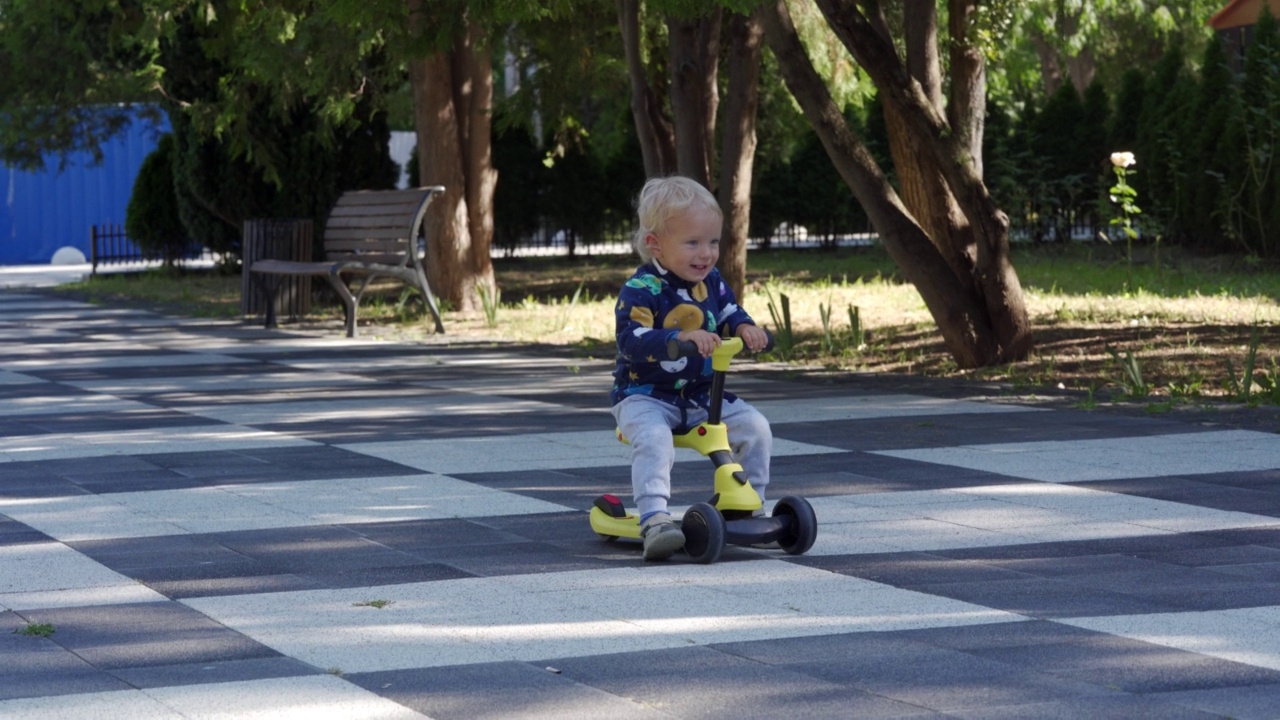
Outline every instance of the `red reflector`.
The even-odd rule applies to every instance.
[[[698,429],[698,433],[700,436],[704,436],[708,433],[705,427],[699,427]]]
[[[618,504],[621,502],[618,497],[611,494],[605,494],[602,496],[605,500],[605,501],[611,504]]]

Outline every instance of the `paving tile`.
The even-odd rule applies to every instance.
[[[428,669],[358,673],[345,676],[347,680],[365,689],[437,720],[499,718],[548,718],[584,717],[670,718],[671,714],[648,706],[643,702],[596,688],[559,672],[527,663],[501,662]],[[492,688],[501,688],[501,692],[492,692]]]
[[[228,660],[276,657],[277,652],[178,603],[158,602],[23,611],[23,615],[38,622],[52,624],[56,631],[50,639],[98,668],[107,670]]]
[[[1181,706],[1195,709],[1216,716],[1224,716],[1241,720],[1267,720],[1276,716],[1276,708],[1280,706],[1280,684],[1265,684],[1240,687],[1220,688],[1201,690],[1185,690],[1163,693],[1156,697],[1160,700],[1175,703]]]
[[[561,670],[561,677],[635,701],[672,717],[868,717],[911,718],[940,717],[929,708],[901,702],[807,674],[802,667],[769,667],[709,648],[678,648],[584,658],[562,658],[536,662]]]

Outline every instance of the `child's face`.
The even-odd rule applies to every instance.
[[[722,220],[718,214],[702,208],[696,208],[669,218],[660,234],[650,233],[644,240],[654,258],[664,267],[686,281],[693,283],[703,280],[715,266],[718,259]]]

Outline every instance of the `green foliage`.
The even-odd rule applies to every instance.
[[[1106,348],[1108,352],[1116,362],[1121,370],[1120,385],[1125,395],[1131,398],[1143,398],[1149,396],[1153,389],[1144,379],[1140,363],[1136,356],[1130,351],[1126,351],[1122,358],[1113,348]]]
[[[796,336],[793,328],[789,296],[784,293],[779,293],[779,300],[775,301],[773,289],[767,284],[765,290],[768,300],[767,306],[773,322],[774,345],[773,352],[785,361],[790,359],[794,353],[796,342]]]
[[[51,624],[47,623],[27,623],[29,624],[15,630],[14,633],[27,636],[36,637],[51,637],[56,631],[55,627]]]
[[[146,157],[138,172],[126,210],[125,229],[132,241],[150,255],[163,258],[166,265],[172,266],[177,259],[185,254],[190,245],[186,229],[181,222],[175,190],[173,171],[174,142],[172,134],[166,134],[160,140],[156,149]]]

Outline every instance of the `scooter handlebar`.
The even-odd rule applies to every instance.
[[[676,360],[682,357],[694,358],[700,356],[697,345],[691,341],[681,341],[674,338],[667,343],[667,354],[669,360]],[[730,357],[736,355],[744,349],[741,338],[734,337],[722,340],[721,346],[715,350],[715,354],[726,354]],[[766,346],[758,352],[764,353],[772,350],[774,346],[774,335],[766,329],[762,328],[765,332],[768,338]]]

